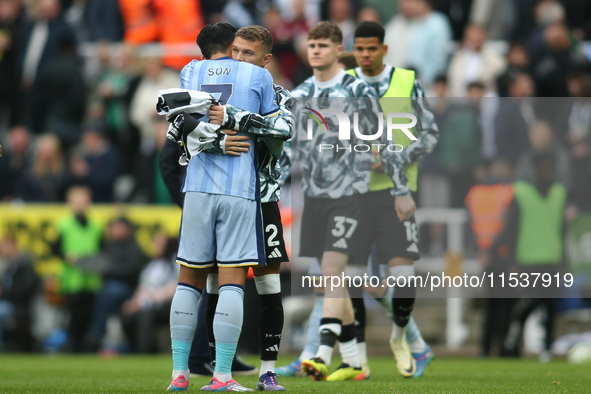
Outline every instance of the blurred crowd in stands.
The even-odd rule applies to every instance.
[[[91,204],[91,192],[89,187],[74,185],[65,192],[70,212],[56,222],[57,237],[51,245],[52,253],[63,261],[60,268],[54,275],[43,278],[43,286],[35,271],[32,257],[19,249],[15,235],[9,233],[0,238],[0,351],[35,351],[43,349],[47,351],[94,352],[101,351],[109,317],[116,314],[120,318],[130,351],[148,353],[156,351],[158,326],[167,328],[171,301],[176,288],[179,268],[174,262],[178,242],[160,230],[155,230],[149,257],[142,249],[137,241],[133,224],[124,216],[117,216],[104,227],[88,215]],[[46,328],[44,338],[34,334],[35,305],[42,295],[44,308],[52,307],[62,319]]]
[[[313,74],[306,60],[306,33],[319,20],[333,20],[343,31],[344,49],[351,52],[356,24],[367,19],[380,22],[386,28],[387,64],[415,69],[425,88],[442,134],[437,150],[421,162],[418,207],[465,207],[465,198],[472,186],[492,181],[533,180],[533,157],[538,153],[551,153],[556,159],[556,180],[569,189],[568,217],[575,218],[580,211],[591,211],[591,1],[585,0],[0,0],[0,141],[5,151],[0,163],[0,202],[69,203],[73,214],[57,225],[60,237],[54,253],[72,263],[67,291],[63,291],[72,318],[67,329],[70,350],[96,350],[104,334],[106,321],[110,312],[120,309],[134,350],[152,351],[146,332],[157,322],[167,323],[167,304],[174,293],[175,271],[172,261],[175,243],[160,233],[154,241],[156,257],[149,263],[133,239],[132,227],[125,218],[116,219],[105,229],[94,228],[85,215],[89,203],[135,203],[174,204],[159,173],[157,164],[168,126],[155,112],[157,90],[179,86],[179,70],[198,53],[194,40],[203,25],[227,20],[238,28],[256,23],[268,27],[274,38],[273,61],[267,66],[277,83],[291,89]],[[24,337],[15,343],[26,349],[28,330],[14,330],[19,325],[26,327],[28,317],[14,312],[31,302],[28,289],[38,286],[30,259],[18,251],[14,237],[9,235],[0,241],[0,259],[5,262],[0,283],[0,328],[8,326]],[[85,235],[85,250],[69,238],[71,232]],[[162,43],[160,54],[142,51],[145,44]],[[443,238],[434,225],[430,237],[434,242]],[[177,48],[189,48],[194,55],[173,52]],[[103,267],[88,273],[81,266]],[[96,308],[84,307],[94,297]]]

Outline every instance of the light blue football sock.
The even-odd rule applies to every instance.
[[[416,341],[420,336],[421,338],[421,334],[417,325],[413,318],[411,317],[408,324],[406,328],[406,339],[407,343]]]
[[[306,344],[299,360],[311,359],[316,354],[320,345],[320,339],[319,328],[323,313],[324,295],[317,295],[314,307],[308,321]]]
[[[170,323],[173,363],[173,371],[189,371],[188,360],[194,333],[197,323],[197,305],[202,293],[199,289],[184,283],[178,283],[176,291],[171,306],[170,319]]]
[[[231,374],[231,368],[243,322],[243,305],[244,291],[242,286],[232,284],[222,285],[219,289],[219,299],[217,305],[213,326],[216,343],[216,360],[214,376]]]
[[[417,354],[424,353],[427,349],[427,345],[423,339],[420,331],[416,323],[412,317],[411,317],[407,326],[405,334],[409,349],[413,354]]]
[[[222,374],[231,374],[231,369],[232,361],[236,353],[237,343],[224,343],[216,342],[216,355],[215,372]]]
[[[384,309],[389,319],[393,321],[393,317],[392,300],[394,292],[395,287],[387,287],[385,292],[384,293],[381,298],[376,299]]]

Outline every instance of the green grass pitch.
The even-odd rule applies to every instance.
[[[398,375],[392,357],[371,357],[370,362],[372,376],[370,380],[358,382],[315,382],[310,378],[280,378],[279,382],[291,393],[424,393],[591,393],[591,364],[569,365],[563,360],[557,360],[543,365],[534,360],[519,360],[436,358],[429,367],[424,377],[416,379],[403,379]],[[94,356],[55,356],[1,355],[0,360],[0,393],[164,393],[170,381],[171,360],[166,356],[122,356],[114,358],[102,358]],[[191,379],[189,392],[199,392],[201,386],[207,383],[207,378]],[[238,381],[247,387],[256,388],[256,377],[238,377]],[[245,357],[247,361],[258,364],[256,357]],[[289,358],[281,358],[279,365],[289,362]]]

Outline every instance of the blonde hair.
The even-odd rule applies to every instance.
[[[57,136],[53,134],[46,134],[39,137],[37,141],[34,161],[32,171],[35,176],[39,178],[47,174],[58,175],[62,173],[64,169],[64,160],[61,148],[61,144]],[[48,163],[41,160],[39,155],[42,148],[47,147],[54,149],[55,154],[51,161]]]
[[[271,53],[273,46],[273,39],[271,34],[268,29],[262,26],[256,25],[252,25],[245,27],[241,28],[237,31],[236,36],[248,41],[255,42],[259,42],[265,53]]]

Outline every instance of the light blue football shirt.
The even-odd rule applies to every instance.
[[[181,88],[208,92],[222,104],[229,104],[264,116],[278,112],[279,108],[275,102],[275,95],[271,74],[263,68],[247,63],[234,60],[230,57],[223,57],[218,59],[198,61],[194,60],[185,66],[181,72]],[[256,136],[251,134],[244,134],[249,136],[251,145],[248,152],[243,152],[241,156],[217,155],[204,152],[191,158],[187,171],[182,192],[193,191],[205,193],[228,195],[260,201],[260,192],[256,152]]]

